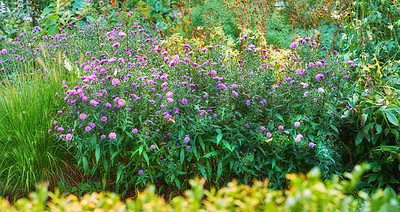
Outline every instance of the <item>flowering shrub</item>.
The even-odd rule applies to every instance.
[[[16,40],[1,56],[7,65],[14,66],[16,49],[23,52],[17,58],[27,58],[24,54],[37,59],[31,62],[44,68],[56,67],[64,71],[76,71],[80,77],[74,82],[63,81],[64,94],[58,96],[70,105],[61,110],[59,119],[54,122],[54,128],[49,131],[75,148],[78,166],[84,170],[85,176],[103,184],[103,188],[126,192],[135,186],[143,186],[148,182],[177,186],[171,188],[181,190],[188,187],[188,179],[202,175],[207,181],[207,185],[223,185],[236,178],[242,183],[248,183],[255,179],[269,178],[273,188],[284,186],[286,180],[283,176],[288,172],[306,171],[316,165],[320,166],[325,177],[341,169],[335,139],[338,134],[338,112],[341,108],[341,101],[349,90],[348,82],[352,63],[339,61],[335,55],[317,61],[317,55],[322,49],[308,38],[300,39],[291,45],[293,56],[277,71],[274,63],[265,63],[268,51],[259,47],[246,34],[240,38],[243,51],[236,55],[229,55],[216,39],[215,43],[206,43],[201,49],[189,44],[176,46],[182,53],[177,54],[166,51],[160,39],[160,32],[149,26],[133,22],[109,29],[97,21],[81,29],[70,27],[55,36],[36,36],[30,32],[27,37],[30,44],[38,48],[19,49],[27,44]],[[46,51],[59,56],[50,59]],[[13,70],[7,67],[2,70]]]

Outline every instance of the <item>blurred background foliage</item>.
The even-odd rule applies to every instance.
[[[98,15],[109,16],[109,22],[113,22],[113,14],[121,10],[139,10],[143,20],[156,25],[159,29],[164,31],[166,39],[179,37],[184,41],[201,38],[208,39],[216,29],[222,29],[224,35],[235,41],[244,34],[252,32],[262,37],[276,56],[289,47],[290,43],[300,37],[309,37],[320,43],[320,47],[326,47],[331,51],[338,51],[344,61],[352,60],[357,69],[356,89],[353,95],[348,97],[347,110],[342,112],[346,121],[342,124],[340,141],[344,147],[342,157],[350,162],[346,168],[351,171],[355,164],[368,160],[372,168],[357,186],[369,193],[379,187],[388,187],[394,193],[399,193],[400,170],[399,157],[400,153],[399,130],[400,106],[398,98],[400,86],[399,72],[400,60],[399,48],[400,24],[400,3],[396,0],[196,0],[25,0],[1,0],[0,5],[0,37],[10,40],[18,36],[18,28],[40,26],[43,34],[56,34],[61,29],[72,24],[84,24],[88,21],[93,21]],[[238,41],[232,44],[237,51],[241,51]]]

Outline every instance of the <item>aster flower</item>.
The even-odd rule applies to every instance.
[[[118,86],[120,84],[120,80],[116,78],[112,80],[112,85],[114,86]]]
[[[122,107],[123,105],[124,107],[125,101],[124,99],[123,99],[119,99],[118,101],[118,105]]]
[[[112,139],[116,139],[116,133],[112,133],[114,132],[110,133],[109,134],[109,138]]]
[[[71,140],[72,139],[72,135],[71,134],[67,134],[66,136],[66,140]]]
[[[80,119],[83,120],[87,118],[87,115],[83,113],[82,112],[79,116]]]

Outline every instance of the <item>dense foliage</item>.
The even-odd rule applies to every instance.
[[[15,197],[27,194],[38,181],[49,181],[52,189],[56,185],[64,191],[81,195],[85,192],[110,190],[119,193],[123,197],[133,195],[150,183],[156,184],[158,193],[173,196],[189,188],[189,178],[204,177],[205,188],[226,186],[235,178],[239,184],[250,184],[255,180],[269,179],[268,187],[283,189],[288,187],[286,175],[293,172],[307,172],[315,166],[319,166],[324,180],[353,169],[356,164],[368,161],[371,168],[355,187],[367,193],[373,193],[380,187],[394,194],[400,192],[399,121],[398,16],[397,1],[270,0],[266,1],[231,0],[218,1],[180,0],[55,0],[51,1],[0,1],[0,195]]]
[[[344,211],[399,211],[400,197],[381,190],[371,196],[361,192],[356,194],[356,198],[350,194],[366,167],[356,167],[352,173],[345,173],[349,180],[341,180],[337,177],[325,183],[320,180],[320,172],[316,169],[311,171],[307,176],[301,175],[290,175],[286,176],[292,181],[291,189],[282,191],[269,189],[266,182],[255,182],[253,186],[239,185],[235,181],[228,184],[228,186],[219,190],[204,190],[204,180],[190,180],[191,190],[185,191],[185,195],[176,197],[167,204],[164,199],[156,195],[154,186],[150,187],[135,198],[122,202],[119,196],[113,193],[97,193],[87,194],[81,198],[71,195],[66,197],[58,191],[52,193],[47,191],[47,187],[40,185],[35,193],[31,193],[29,199],[19,199],[12,208],[7,201],[0,199],[0,205],[4,211],[86,211],[90,210],[121,211],[242,211],[304,211],[335,211],[339,210]]]

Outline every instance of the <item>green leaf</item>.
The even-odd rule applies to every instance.
[[[84,168],[85,173],[88,173],[88,162],[85,156],[84,158],[83,156],[82,160],[83,166],[83,170]]]
[[[181,185],[180,187],[180,182],[178,178],[177,179],[176,177],[174,181],[178,188],[180,189]]]
[[[206,158],[214,156],[218,154],[219,153],[215,151],[211,151],[213,152],[210,152],[203,156],[203,158]]]
[[[206,180],[207,180],[207,175],[205,170],[203,166],[198,163],[197,166],[198,166],[201,173]]]
[[[183,164],[185,156],[185,154],[184,149],[181,149],[180,156],[180,160],[181,164]]]
[[[217,145],[218,145],[221,140],[223,136],[222,134],[218,134],[217,137],[217,141],[216,139]]]
[[[391,123],[396,126],[398,126],[399,122],[398,124],[398,120],[396,116],[390,111],[385,111],[387,117],[390,123]]]
[[[217,180],[216,178],[217,182],[220,177],[222,173],[222,161],[220,161],[218,165],[217,174]]]
[[[96,163],[97,164],[100,158],[100,148],[98,144],[96,147],[95,153]]]
[[[199,135],[199,141],[200,145],[203,150],[204,152],[205,150],[205,145],[201,137]]]
[[[284,122],[283,118],[280,114],[276,113],[275,116],[277,118],[283,122]]]
[[[362,141],[364,137],[363,131],[360,131],[356,137],[355,143],[357,144],[355,145],[359,145]]]
[[[380,134],[382,131],[382,126],[378,124],[376,126],[376,130],[377,132],[375,133]]]
[[[143,156],[146,161],[148,166],[149,166],[149,160],[148,156],[146,152],[145,153],[144,151]]]
[[[224,139],[225,140],[222,140],[223,145],[229,150],[232,151],[231,147],[228,141]]]

